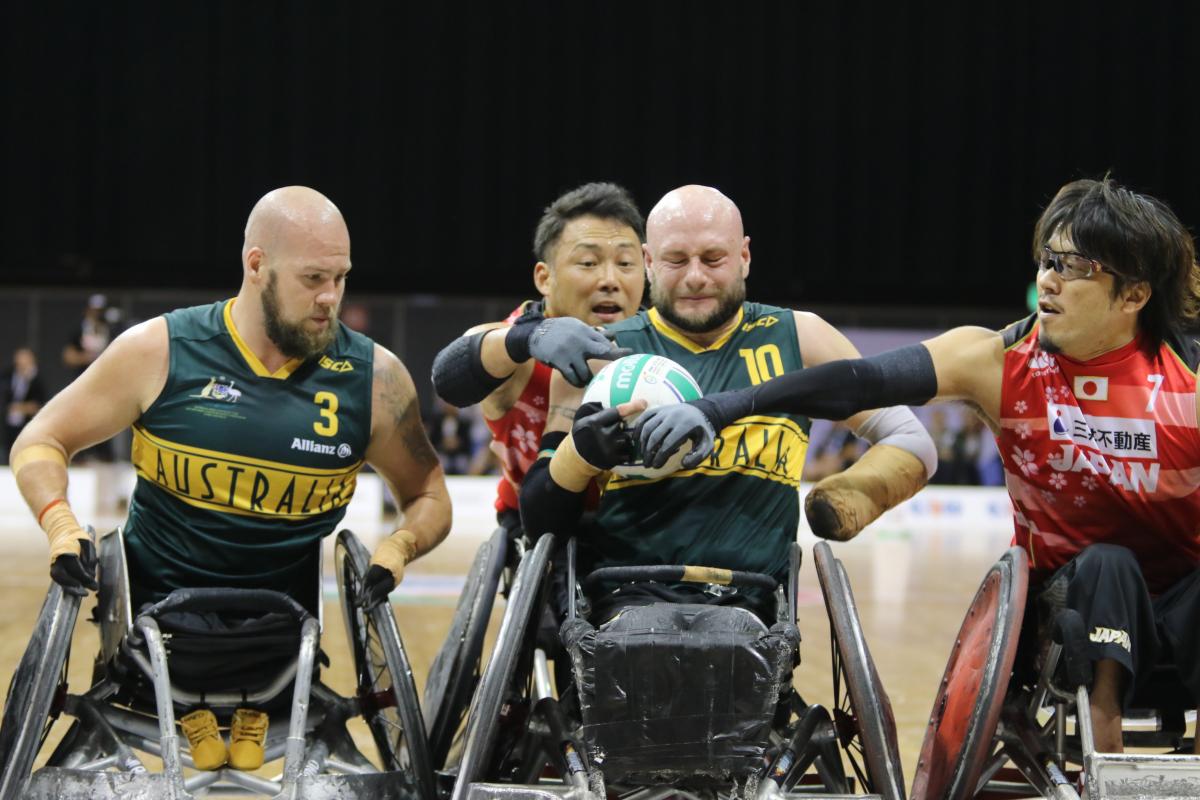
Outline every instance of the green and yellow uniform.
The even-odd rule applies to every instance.
[[[373,341],[340,325],[336,339],[320,357],[291,361],[271,374],[243,342],[233,322],[231,300],[166,313],[169,336],[169,371],[162,393],[133,426],[132,458],[137,478],[124,534],[135,606],[160,599],[176,588],[214,586],[275,589],[306,603],[313,597],[320,556],[319,540],[336,527],[352,497],[370,436]]]
[[[746,417],[720,431],[710,458],[698,467],[655,480],[612,476],[605,485],[593,528],[581,540],[584,568],[638,564],[684,564],[748,570],[786,578],[789,544],[795,540],[799,522],[799,485],[812,421],[799,415],[773,414]],[[668,327],[654,309],[608,327],[619,346],[668,357],[687,369],[705,393],[744,388],[803,367],[792,310],[746,302],[730,332],[708,347],[699,346]]]

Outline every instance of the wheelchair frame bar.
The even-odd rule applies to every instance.
[[[168,800],[174,800],[185,792],[182,775],[178,737],[175,731],[175,719],[170,687],[166,653],[161,634],[156,621],[150,616],[140,616],[135,623],[142,633],[154,670],[153,674],[163,765],[163,774],[167,784]]]
[[[278,696],[297,675],[298,662],[290,662],[269,685],[258,691],[246,694],[233,692],[199,693],[182,689],[172,684],[168,689],[173,701],[184,706],[198,705],[202,703],[222,708],[233,708],[243,704],[256,705],[266,703]],[[154,680],[154,669],[150,659],[135,649],[129,648],[129,656],[149,679]]]

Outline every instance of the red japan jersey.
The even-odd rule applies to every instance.
[[[1036,314],[1006,329],[1000,431],[997,437],[1015,517],[1015,543],[1027,551],[1032,569],[1056,570],[1090,544],[1106,542],[1127,547],[1136,554],[1152,593],[1161,592],[1200,565],[1200,443],[1195,402],[1197,364],[1200,359],[1200,343],[1178,338],[1151,349],[1141,334],[1126,346],[1084,363],[1044,351],[1038,344]]]
[[[519,509],[518,495],[523,478],[537,458],[541,438],[546,422],[549,391],[552,368],[536,360],[528,381],[516,403],[501,418],[485,420],[494,437],[490,447],[498,457],[502,470],[502,477],[499,483],[495,507],[498,512]],[[530,301],[526,301],[511,312],[504,322],[511,324],[527,310]]]

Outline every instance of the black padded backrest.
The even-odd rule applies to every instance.
[[[600,766],[609,780],[648,784],[666,782],[701,785],[743,777],[760,769],[780,694],[789,682],[800,635],[793,624],[781,622],[768,630],[759,618],[746,609],[728,606],[662,603],[628,608],[597,629],[579,618],[563,625],[563,638],[572,659],[581,704],[584,736],[591,752],[604,754]]]

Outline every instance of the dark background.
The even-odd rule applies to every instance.
[[[592,179],[625,183],[647,211],[663,192],[688,181],[715,184],[740,204],[753,244],[752,298],[799,304],[944,304],[1021,308],[1032,273],[1027,240],[1039,210],[1062,182],[1111,170],[1118,180],[1166,199],[1190,227],[1200,220],[1197,90],[1200,38],[1192,3],[972,2],[945,4],[802,2],[676,3],[520,2],[419,4],[194,2],[4,4],[0,13],[0,150],[3,154],[0,220],[3,283],[13,286],[199,287],[231,294],[238,284],[241,228],[252,202],[272,187],[296,182],[316,186],[340,205],[351,227],[355,268],[350,291],[519,296],[530,293],[530,234],[542,207],[561,191]]]

